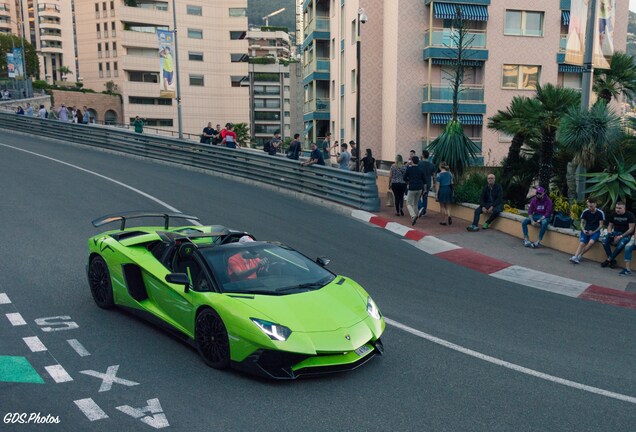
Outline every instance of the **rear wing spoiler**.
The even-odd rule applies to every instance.
[[[126,221],[129,219],[145,218],[154,217],[159,217],[164,219],[164,229],[169,229],[170,218],[177,219],[186,219],[196,221],[200,221],[197,217],[174,212],[157,212],[135,211],[127,212],[107,215],[103,216],[92,221],[92,225],[95,227],[99,227],[106,224],[119,221],[121,222],[121,230],[125,230]]]

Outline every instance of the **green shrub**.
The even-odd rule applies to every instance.
[[[459,184],[456,184],[454,193],[456,202],[464,202],[468,203],[479,204],[481,191],[486,183],[486,175],[479,172],[473,172],[464,177],[463,181]]]
[[[47,89],[50,87],[48,83],[44,80],[34,80],[32,83],[32,88],[40,90]]]

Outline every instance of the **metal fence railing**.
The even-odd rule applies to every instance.
[[[102,148],[120,152],[212,171],[247,179],[274,186],[284,190],[305,194],[366,211],[380,211],[380,201],[374,172],[365,174],[329,167],[317,166],[303,167],[299,162],[278,156],[270,156],[259,150],[235,149],[154,135],[139,134],[123,129],[94,125],[86,125],[61,122],[0,112],[0,129],[12,130],[88,146]]]

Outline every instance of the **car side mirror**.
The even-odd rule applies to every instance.
[[[171,273],[165,276],[165,278],[166,282],[174,284],[183,285],[184,285],[186,294],[188,291],[189,293],[190,281],[188,275],[185,273]]]
[[[316,264],[317,262],[320,266],[325,267],[330,263],[330,259],[329,259],[326,257],[320,257],[316,258]]]

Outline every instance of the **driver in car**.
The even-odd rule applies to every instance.
[[[232,255],[228,260],[227,272],[229,277],[232,282],[248,279],[253,279],[257,277],[257,273],[262,269],[266,269],[269,262],[267,258],[261,258],[252,254],[248,251],[244,250]],[[244,236],[239,239],[239,243],[246,243],[255,241],[250,237]]]

